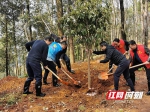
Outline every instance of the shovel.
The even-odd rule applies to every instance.
[[[108,72],[103,72],[98,75],[98,78],[103,80],[107,80],[109,75],[110,75],[114,74],[112,73],[109,74],[109,73],[114,67],[114,63],[111,68],[110,68]]]
[[[81,87],[81,82],[79,81],[74,80],[64,69],[61,69],[63,73],[64,73],[73,81],[75,86],[77,87]],[[63,64],[62,61],[62,59],[60,59],[60,63]]]
[[[103,80],[107,80],[109,75],[110,75],[114,74],[112,73],[109,74],[109,73],[114,67],[114,63],[111,68],[110,68],[108,72],[103,72],[98,75],[98,78]],[[126,51],[123,55],[125,56],[127,54]]]
[[[102,72],[102,73],[98,75],[98,78],[102,80],[107,80],[109,75],[115,74],[113,73],[108,74],[111,70],[113,67],[112,65],[112,68],[106,73],[107,72]],[[145,61],[144,63],[133,66],[128,69],[130,69],[141,66],[146,64]]]
[[[65,85],[69,86],[70,84],[67,82],[63,80],[55,74],[52,70],[47,67],[45,68],[50,71],[52,74],[53,72],[53,74],[59,81]]]

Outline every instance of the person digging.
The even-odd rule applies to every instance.
[[[129,42],[130,46],[129,44],[130,50],[130,55],[131,67],[135,65],[141,64],[144,63],[146,64],[135,68],[130,69],[129,71],[130,73],[130,77],[134,85],[135,85],[135,74],[134,72],[140,68],[143,67],[145,68],[147,78],[148,88],[148,93],[147,91],[146,95],[150,95],[150,51],[146,46],[142,45],[135,44],[137,43],[133,40],[132,40]]]
[[[67,47],[61,51],[61,55],[60,58],[63,59],[66,64],[67,69],[70,73],[75,74],[75,71],[71,69],[71,65],[70,60],[66,53],[67,49]],[[51,34],[52,38],[53,36],[54,41],[60,43],[64,41],[67,41],[67,37],[65,36],[59,37],[54,34]]]
[[[36,96],[43,97],[47,94],[41,92],[42,84],[42,73],[41,62],[42,62],[44,67],[46,67],[47,66],[46,61],[47,54],[48,50],[48,45],[52,43],[53,39],[52,40],[51,36],[49,36],[47,37],[43,40],[38,40],[26,43],[25,45],[27,49],[29,52],[28,56],[26,60],[26,66],[28,77],[24,84],[23,93],[24,94],[31,94],[34,92],[30,92],[29,89],[31,81],[35,78],[36,82],[35,81]]]
[[[129,76],[129,64],[130,64],[129,60],[126,59],[124,55],[117,50],[111,45],[109,45],[104,41],[103,40],[100,44],[100,46],[102,50],[103,51],[93,51],[94,54],[106,54],[106,58],[103,60],[98,60],[98,63],[106,63],[110,61],[114,64],[118,66],[115,72],[114,73],[114,90],[118,90],[119,84],[119,79],[121,75],[122,74],[123,74],[125,79],[129,85],[132,92],[133,91],[135,90],[132,82]]]
[[[59,60],[62,53],[59,51],[61,51],[67,47],[67,45],[66,41],[64,41],[60,43],[54,42],[50,45],[49,46],[47,58],[47,62],[48,68],[49,68],[56,74],[57,74],[56,63],[58,67],[58,72],[61,67],[60,62]],[[49,72],[49,70],[45,69],[45,71],[43,79],[43,83],[47,85],[48,84],[47,79]],[[56,82],[58,82],[57,76],[56,78],[55,75],[52,75],[52,80],[54,88],[55,87],[59,87],[60,85]]]

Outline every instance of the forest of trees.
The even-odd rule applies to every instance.
[[[28,53],[24,46],[26,42],[31,41],[37,39],[42,39],[51,33],[53,33],[59,36],[66,35],[68,38],[68,49],[67,53],[70,57],[72,63],[79,61],[83,61],[86,59],[91,57],[90,48],[95,50],[99,49],[99,43],[101,40],[105,40],[111,43],[114,38],[122,38],[126,40],[134,39],[136,42],[144,44],[147,46],[149,37],[148,34],[149,30],[149,8],[150,0],[0,0],[0,56],[1,63],[0,64],[0,75],[4,74],[6,75],[21,76],[26,74],[25,63],[26,57]],[[86,48],[90,52],[84,52]]]

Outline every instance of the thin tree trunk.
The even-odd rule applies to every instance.
[[[72,37],[69,38],[70,50],[70,60],[71,64],[75,62],[74,56],[74,52],[73,39]]]
[[[6,65],[6,76],[11,75],[7,73],[9,73],[8,70],[9,72],[8,68],[9,64],[8,66],[9,62],[8,57],[8,34],[7,30],[8,32],[7,25],[7,19],[5,15],[5,30],[6,34],[5,43],[5,51]]]
[[[121,31],[121,36],[125,41],[126,39],[126,34],[124,28],[124,20],[125,22],[124,18],[125,19],[124,15],[125,17],[124,8],[123,0],[120,0],[120,5],[121,19],[121,29],[120,27]]]
[[[63,35],[63,31],[60,25],[59,19],[63,16],[63,11],[62,0],[56,0],[57,10],[57,16],[58,24],[57,22],[58,30],[58,35],[61,36]]]
[[[81,52],[82,60],[83,62],[85,58],[84,55],[84,47],[81,47]]]
[[[143,44],[144,38],[144,14],[143,16],[144,12],[144,7],[143,9],[144,4],[143,6],[144,2],[143,4],[144,0],[141,0],[141,28],[142,34],[141,35],[142,39],[141,37],[142,40],[141,40]]]
[[[26,5],[28,17],[29,29],[29,37],[30,39],[28,40],[32,41],[33,40],[32,35],[32,26],[30,20],[31,22],[30,13],[30,0],[26,0],[27,6]]]
[[[90,68],[90,49],[88,49],[88,89],[91,89],[91,81]]]
[[[70,35],[69,40],[69,45],[70,55],[70,59],[71,63],[74,63],[75,62],[74,51],[73,37]],[[71,0],[68,0],[68,13],[72,12],[71,11],[70,4],[71,6]]]
[[[145,4],[144,7],[145,5],[144,16],[143,14],[144,18],[144,33],[143,31],[144,37],[144,44],[147,48],[148,46],[148,2],[149,1],[145,0]]]
[[[112,22],[111,33],[111,43],[113,40],[115,36],[116,38],[116,13],[115,8],[113,2],[113,0],[111,0],[112,8],[112,14],[113,14],[112,18],[113,24]]]
[[[26,72],[26,67],[25,64],[26,66],[25,56],[23,53],[23,73],[25,76]]]
[[[15,19],[13,15],[13,38],[15,49],[15,57],[14,57],[16,61],[16,68],[15,75],[18,76],[18,57],[17,48],[17,44],[15,34]]]
[[[137,32],[138,34],[137,29],[137,24],[138,22],[137,17],[138,19],[137,14],[137,0],[132,0],[134,1],[133,5],[134,3],[134,23],[135,35],[135,39],[137,43],[138,39],[138,35]]]

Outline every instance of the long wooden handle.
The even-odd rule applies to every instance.
[[[63,80],[56,75],[52,70],[47,67],[46,69],[47,69],[51,72],[52,72],[55,77],[59,80],[60,80],[60,82],[68,86],[71,85],[69,83]]]
[[[131,66],[129,69],[133,68],[144,65],[146,64],[144,63],[140,64],[134,66]]]
[[[48,69],[57,79],[61,80],[52,70],[47,67],[46,69]]]
[[[108,74],[114,67],[114,63],[112,66],[107,73]]]
[[[112,66],[107,73],[108,73],[114,68],[115,64],[112,65]],[[122,55],[126,55],[126,51],[125,53]]]
[[[75,81],[65,70],[61,69],[63,73],[65,73],[71,80]]]
[[[75,81],[65,70],[61,68],[61,71],[67,75],[71,80],[75,82]],[[60,62],[62,65],[62,60],[60,58]]]
[[[66,72],[64,72],[66,71],[62,69],[60,70],[68,76],[68,77],[74,81],[76,81]],[[62,65],[62,60],[60,58],[59,60]],[[57,66],[56,62],[53,61],[53,63]]]

